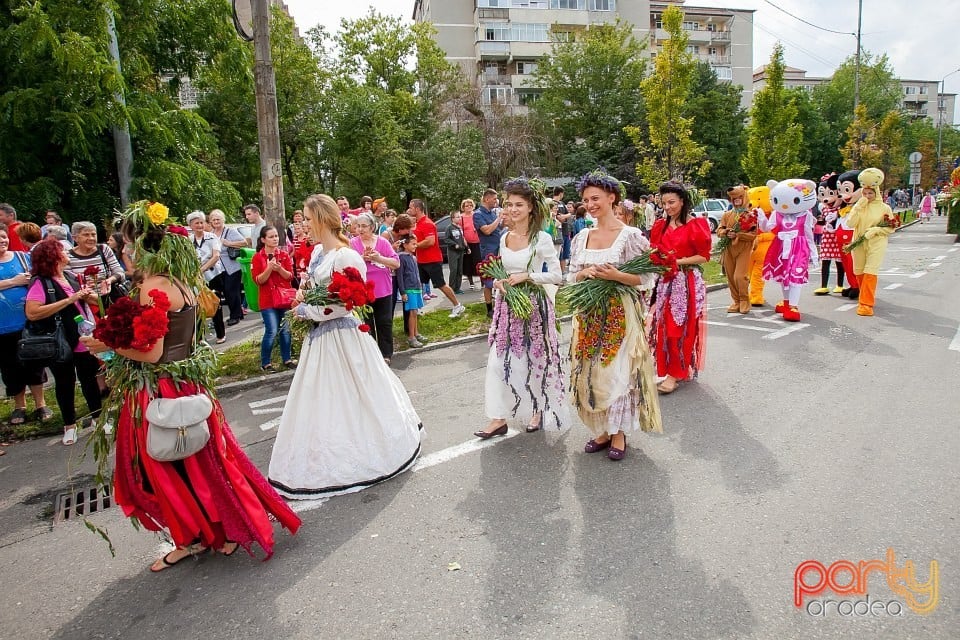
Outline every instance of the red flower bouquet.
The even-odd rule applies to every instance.
[[[880,222],[872,228],[891,228],[895,230],[901,226],[901,220],[899,215],[890,216],[889,214],[884,214]],[[855,249],[867,241],[866,235],[862,235],[852,242],[844,246],[842,249],[844,253],[850,253]]]
[[[747,211],[740,214],[732,227],[729,231],[735,234],[756,230],[758,222],[756,211]],[[731,245],[732,241],[728,236],[720,237],[711,252],[715,255],[720,255]]]
[[[120,298],[110,306],[105,317],[99,319],[93,333],[94,337],[113,349],[134,349],[146,353],[167,333],[168,327],[167,312],[171,306],[167,295],[158,289],[153,289],[148,293],[153,299],[153,304],[145,306],[128,297]]]
[[[326,307],[335,304],[340,304],[348,311],[359,313],[370,313],[371,309],[370,305],[375,299],[373,282],[365,282],[359,271],[353,267],[347,267],[341,272],[335,271],[325,287],[321,285],[308,290],[304,295],[303,302],[308,305]]]

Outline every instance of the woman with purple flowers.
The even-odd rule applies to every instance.
[[[504,221],[509,231],[500,238],[500,258],[508,277],[494,282],[495,301],[488,341],[490,346],[485,381],[485,411],[490,421],[486,428],[474,434],[482,439],[506,435],[508,418],[520,417],[527,421],[526,432],[534,432],[544,428],[560,429],[567,426],[564,386],[565,382],[559,352],[559,338],[554,302],[557,285],[562,282],[560,263],[551,236],[541,230],[548,208],[543,197],[544,185],[518,177],[505,184]],[[506,287],[513,287],[524,293],[531,304],[513,308],[507,304]]]
[[[571,387],[572,401],[581,419],[593,436],[584,447],[586,454],[607,450],[608,459],[618,461],[626,457],[626,433],[638,431],[663,432],[651,354],[644,335],[644,309],[640,296],[621,295],[597,302],[595,309],[575,315],[571,345]],[[650,244],[639,228],[627,225],[615,216],[614,210],[623,196],[623,184],[600,168],[583,176],[577,186],[587,211],[596,221],[596,225],[581,232],[574,238],[568,276],[571,283],[591,279],[611,280],[644,291],[652,288],[654,275],[650,274],[637,275],[623,272],[618,267],[650,250]]]

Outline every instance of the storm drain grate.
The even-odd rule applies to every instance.
[[[113,506],[112,496],[109,487],[95,486],[90,486],[85,488],[59,494],[55,499],[54,508],[54,524],[104,510]]]

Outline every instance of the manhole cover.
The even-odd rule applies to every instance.
[[[109,487],[95,486],[89,486],[84,488],[75,490],[57,495],[54,504],[54,524],[67,520],[105,510],[113,505],[112,498]]]

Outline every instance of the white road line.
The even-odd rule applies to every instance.
[[[935,261],[942,261],[946,259],[948,257],[944,255],[941,256],[938,256],[933,259]]]
[[[279,426],[281,420],[280,416],[271,420],[260,425],[260,429],[263,431],[267,431],[276,427]]]
[[[754,317],[751,315],[744,316],[744,320],[756,322],[762,322],[779,325],[783,325],[787,323],[781,319],[779,319],[779,314],[777,314],[777,317],[768,317],[758,316]]]
[[[795,323],[761,337],[761,339],[770,340],[778,339],[797,331],[808,327],[811,325],[804,323]]]
[[[925,271],[920,271],[915,273],[910,276],[912,279],[916,279],[924,276],[928,273]]]
[[[854,303],[849,303],[851,304],[846,304],[842,305],[835,310],[835,311],[840,312],[848,311],[858,307],[858,304]]]
[[[282,413],[283,409],[282,407],[273,407],[275,408],[257,409],[250,410],[252,415],[263,415],[275,413]]]
[[[707,321],[706,324],[716,326],[739,328],[744,329],[757,331],[764,332],[771,332],[772,330],[768,328],[763,327],[742,325],[731,323],[712,321]]]
[[[957,332],[955,335],[948,348],[950,350],[956,351],[960,351],[960,328],[959,326]]]
[[[931,263],[928,267],[929,270],[935,269],[941,266],[943,264],[940,262],[933,262],[935,263]]]
[[[520,431],[509,429],[505,436],[483,440],[477,439],[449,447],[445,449],[421,456],[410,470],[415,473],[446,462],[466,454],[499,444],[514,436],[520,435]],[[291,501],[287,502],[296,513],[317,509],[331,498],[318,498],[320,499]]]
[[[444,463],[463,455],[489,447],[494,446],[512,437],[519,435],[521,432],[510,428],[505,436],[493,438],[485,440],[476,439],[452,446],[445,449],[421,456],[412,468],[412,472],[418,472],[436,465]]]
[[[252,409],[263,407],[268,405],[280,403],[286,401],[287,395],[273,397],[263,400],[248,403],[248,406]]]
[[[952,248],[948,250],[948,253],[952,253],[957,251],[959,249],[955,248]]]
[[[884,287],[884,290],[893,290],[898,288],[902,286],[902,283],[894,283]]]

